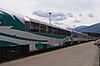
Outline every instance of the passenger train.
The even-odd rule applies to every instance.
[[[28,18],[30,17],[20,15],[3,9],[0,9],[0,48],[3,47],[5,51],[4,53],[8,54],[6,56],[8,57],[13,54],[24,53],[26,52],[27,53],[39,50],[43,50],[45,49],[52,48],[60,46],[65,46],[74,44],[75,42],[77,43],[85,41],[85,42],[87,41],[94,40],[94,38],[85,34],[83,34],[79,32],[67,30],[57,26],[43,22],[40,21],[36,19]]]

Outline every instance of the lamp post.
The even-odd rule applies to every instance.
[[[49,12],[49,24],[51,24],[51,12]]]

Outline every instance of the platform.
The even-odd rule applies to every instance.
[[[12,61],[7,62],[0,64],[0,66],[99,66],[98,63],[99,65],[99,61],[98,57],[99,57],[98,51],[99,53],[99,48],[94,45],[94,41],[86,43],[85,43],[78,45],[73,46],[61,49],[49,52],[41,54],[28,57]]]

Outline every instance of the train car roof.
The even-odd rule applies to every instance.
[[[25,20],[27,21],[37,23],[45,25],[56,28],[64,30],[67,30],[63,28],[55,25],[51,24],[41,21],[40,21],[36,19],[31,18],[27,16],[24,17],[26,17],[30,19],[31,20]],[[67,31],[69,31],[68,29]]]
[[[29,18],[31,17],[21,15],[7,10],[0,8],[0,11],[4,11],[5,12],[9,14],[13,17],[14,15],[18,17],[19,17],[25,21],[31,22],[38,23],[52,27],[64,30],[69,31],[71,31],[66,29],[65,29],[61,27],[51,24],[37,20],[38,19]],[[1,12],[1,13],[2,13],[3,12]]]

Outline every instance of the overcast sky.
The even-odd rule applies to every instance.
[[[67,27],[75,27],[83,25],[87,25],[87,26],[98,23],[100,22],[100,0],[0,0],[0,8],[15,12],[16,13],[17,13],[27,16],[37,19],[41,21],[44,21],[48,23],[49,22],[48,19],[48,13],[51,12],[52,25],[53,24],[66,28]]]

